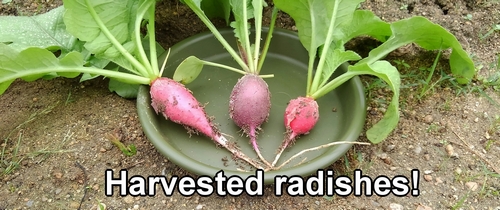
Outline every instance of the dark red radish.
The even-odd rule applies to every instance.
[[[314,127],[317,122],[319,118],[319,107],[317,103],[313,98],[307,97],[299,97],[290,101],[285,111],[284,118],[284,122],[286,129],[287,136],[280,147],[279,151],[275,159],[272,164],[272,168],[276,164],[280,157],[282,153],[288,146],[292,144],[299,135],[306,134]]]
[[[156,79],[151,83],[150,92],[152,102],[152,106],[156,113],[161,113],[165,118],[182,125],[186,126],[189,130],[193,130],[201,133],[209,137],[217,143],[227,149],[236,157],[244,160],[256,168],[262,168],[259,164],[244,154],[235,144],[231,143],[223,136],[221,134],[213,123],[209,120],[203,107],[195,98],[189,90],[182,84],[171,79],[162,77]]]
[[[238,126],[250,137],[250,142],[259,157],[266,165],[271,166],[262,156],[256,139],[257,134],[256,130],[260,130],[260,125],[265,122],[268,118],[271,106],[270,98],[271,96],[267,83],[262,78],[257,75],[251,74],[247,74],[238,80],[232,91],[230,97],[229,108],[230,117],[235,123]]]

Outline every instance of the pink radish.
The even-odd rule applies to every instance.
[[[230,109],[229,111],[231,119],[250,137],[250,142],[253,148],[256,152],[258,156],[266,165],[271,166],[262,156],[256,139],[257,134],[256,130],[260,129],[260,125],[266,121],[269,115],[271,105],[270,100],[270,94],[267,83],[263,79],[256,75],[252,74],[247,74],[239,79],[237,83],[234,87],[230,96]]]
[[[272,164],[272,168],[276,164],[280,157],[282,153],[288,146],[292,144],[299,135],[306,134],[314,127],[317,122],[319,118],[319,108],[317,102],[313,98],[307,97],[298,97],[298,98],[291,100],[287,107],[285,111],[284,118],[284,123],[287,131],[287,135],[285,139],[280,147],[279,151],[275,159]]]
[[[236,157],[244,160],[256,168],[262,168],[255,161],[245,155],[236,145],[231,143],[224,137],[221,134],[209,119],[206,114],[203,107],[195,98],[189,90],[180,83],[168,78],[161,77],[154,80],[151,84],[150,93],[152,100],[152,106],[156,113],[162,113],[164,117],[176,123],[186,126],[189,130],[193,130],[201,133],[209,137],[217,143],[230,151]]]
[[[230,66],[204,61],[194,58],[187,58],[186,61],[188,67],[195,65],[200,66],[209,65],[230,70],[236,72],[244,74],[234,87],[230,97],[230,116],[233,120],[249,137],[253,148],[259,157],[267,166],[272,166],[262,156],[256,140],[257,133],[256,131],[260,129],[260,125],[266,121],[268,117],[270,109],[270,95],[268,87],[261,77],[273,77],[274,75],[259,75],[268,51],[276,19],[277,19],[278,9],[273,7],[269,30],[267,36],[263,45],[261,45],[262,37],[263,8],[268,5],[262,0],[254,1],[247,0],[235,1],[231,1],[231,10],[235,19],[230,25],[234,28],[234,34],[237,44],[239,55],[235,50],[217,29],[199,6],[194,0],[183,0],[209,29],[215,37],[224,47],[234,60],[238,63],[242,70]],[[179,68],[175,71],[180,75],[195,75],[191,68]],[[250,30],[249,20],[254,19],[254,37],[250,37]],[[186,76],[186,80],[189,81],[194,78]]]

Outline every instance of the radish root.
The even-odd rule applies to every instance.
[[[370,143],[360,142],[351,142],[342,141],[338,142],[334,142],[326,144],[311,148],[303,150],[298,153],[294,155],[279,166],[271,169],[274,170],[278,170],[282,168],[284,166],[289,163],[294,159],[307,152],[314,151],[332,146],[343,144],[348,144],[367,145],[371,145]],[[274,165],[277,162],[273,162]],[[277,161],[277,160],[278,159],[274,160]],[[302,163],[304,160],[301,162]]]

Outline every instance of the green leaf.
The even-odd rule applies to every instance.
[[[181,62],[174,73],[173,78],[173,80],[180,82],[184,84],[188,84],[195,80],[198,76],[202,70],[204,63],[203,61],[194,56],[190,56]]]
[[[229,24],[229,20],[231,9],[229,0],[205,0],[201,1],[201,8],[204,12],[207,17],[211,18],[216,17],[223,18],[226,22],[226,24]]]
[[[138,1],[129,0],[127,1],[100,0],[64,0],[64,6],[66,9],[64,16],[64,21],[69,32],[81,40],[86,42],[86,48],[95,54],[102,53],[113,44],[111,42],[106,36],[100,27],[98,22],[94,19],[89,11],[89,7],[93,7],[97,14],[101,19],[104,25],[120,44],[122,44],[130,40],[132,36],[134,21],[130,21],[135,18],[135,12],[137,8]]]
[[[59,70],[63,70],[82,67],[84,62],[80,53],[76,52],[72,52],[60,59],[56,58],[54,54],[46,49],[38,48],[28,48],[20,52],[4,44],[0,43],[0,94],[2,94],[10,85],[15,79],[20,78],[26,81],[33,81],[48,75],[52,77],[56,75],[52,72],[58,72],[57,75],[72,78],[77,77],[80,73],[77,71],[57,71]]]
[[[127,69],[136,70],[129,60],[119,53],[119,50],[113,45],[113,41],[105,34],[108,33],[131,54],[135,54],[133,50],[137,49],[133,40],[134,34],[134,28],[135,18],[138,7],[139,1],[127,0],[128,1],[96,0],[64,0],[64,6],[67,10],[64,16],[64,22],[66,23],[68,31],[79,39],[86,42],[84,47],[99,58],[110,60]],[[99,17],[102,24],[93,17],[90,9],[95,10],[97,17]]]
[[[81,53],[74,51],[69,53],[62,57],[58,58],[49,50],[35,47],[28,48],[22,51],[18,51],[0,42],[0,94],[2,94],[10,85],[15,79],[20,78],[26,81],[33,81],[37,79],[44,78],[50,79],[56,76],[60,76],[72,78],[77,76],[82,73],[87,73],[93,75],[100,75],[121,80],[131,84],[149,84],[151,79],[144,77],[121,72],[92,67],[84,67],[84,60]]]
[[[353,38],[357,37],[361,35],[367,35],[372,37],[378,40],[383,42],[387,40],[392,33],[390,26],[390,24],[382,20],[378,17],[373,14],[373,12],[365,10],[355,10],[351,23],[346,25],[341,29],[344,33],[342,38],[338,38],[343,40],[343,43],[346,43]]]
[[[387,108],[386,112],[381,120],[377,123],[371,128],[367,131],[367,137],[373,144],[379,143],[385,139],[396,127],[398,123],[399,119],[399,105],[400,81],[400,76],[398,70],[387,61],[377,61],[369,65],[365,63],[361,64],[357,64],[353,66],[349,66],[348,71],[359,75],[363,74],[367,74],[376,76],[385,81],[390,87],[393,92],[393,96],[391,101]]]
[[[52,51],[61,50],[67,52],[71,51],[73,45],[76,40],[71,34],[66,31],[66,27],[63,21],[64,7],[61,6],[46,13],[34,16],[0,16],[0,43],[4,43],[17,50],[22,50],[29,47],[39,47],[48,49]]]
[[[140,85],[135,84],[131,84],[125,83],[115,79],[110,79],[108,86],[108,88],[111,92],[115,92],[120,96],[124,98],[130,99],[135,98],[137,97],[138,91]]]
[[[371,50],[368,57],[360,61],[363,63],[372,63],[382,58],[394,50],[409,43],[416,43],[421,47],[428,50],[435,50],[452,48],[452,52],[450,56],[450,67],[453,74],[459,83],[464,84],[469,83],[476,72],[473,62],[455,37],[445,29],[439,25],[433,23],[423,17],[416,16],[411,18],[398,21],[391,24],[392,36],[385,42],[376,48]]]
[[[314,51],[325,42],[329,28],[324,26],[328,26],[332,17],[332,12],[335,4],[338,3],[339,6],[337,14],[335,18],[336,23],[334,28],[336,28],[343,24],[347,24],[350,23],[354,12],[362,0],[296,0],[292,1],[288,0],[273,0],[274,4],[279,8],[291,16],[295,21],[299,36],[300,41],[309,52]],[[334,33],[342,33],[339,29]]]
[[[342,64],[349,61],[353,61],[360,60],[361,58],[362,57],[353,51],[346,51],[345,52],[343,48],[339,49],[335,49],[327,51],[326,63],[324,68],[323,68],[320,87],[324,86],[329,80],[329,79],[333,74],[336,69]]]

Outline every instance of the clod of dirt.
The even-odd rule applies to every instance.
[[[432,123],[434,119],[432,115],[426,115],[424,118],[424,122],[428,124],[431,124]]]
[[[469,182],[465,183],[465,185],[469,190],[476,191],[478,187],[478,183],[474,182]]]
[[[431,175],[427,174],[423,176],[424,178],[427,182],[431,182],[433,179]]]
[[[447,146],[446,144],[445,150],[450,158],[451,157],[454,155],[454,149],[452,145],[448,144]]]

